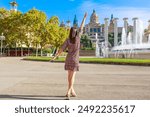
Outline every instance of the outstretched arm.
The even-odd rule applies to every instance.
[[[87,15],[87,13],[85,13],[84,17],[81,24],[80,29],[82,31],[84,26]]]
[[[61,54],[63,50],[60,48],[56,54],[50,61],[52,62]]]
[[[60,48],[56,54],[51,60],[52,63],[64,50],[68,47],[68,38],[63,44],[61,48]]]

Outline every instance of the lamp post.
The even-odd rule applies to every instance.
[[[1,36],[0,35],[1,45],[1,57],[3,53],[3,40],[5,40],[5,36],[3,36],[3,32]]]

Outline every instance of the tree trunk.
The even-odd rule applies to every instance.
[[[36,45],[36,58],[38,55],[38,45]]]
[[[15,47],[15,56],[17,56],[17,47]]]
[[[28,46],[28,57],[29,55],[30,48]]]
[[[43,56],[43,50],[41,46],[41,56]]]
[[[8,46],[8,56],[10,56],[10,48]]]
[[[9,56],[9,46],[7,49],[7,56]]]
[[[23,55],[23,49],[21,44],[21,58]]]

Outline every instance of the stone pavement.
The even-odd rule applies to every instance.
[[[64,64],[62,63],[38,62],[27,61],[21,60],[23,58],[4,57],[0,59],[0,99],[30,99],[37,100],[35,99],[44,100],[64,100],[65,98],[64,96],[66,92],[67,88],[67,72],[63,70]],[[122,100],[131,99],[142,100],[146,99],[150,100],[150,67],[136,66],[128,66],[114,65],[92,64],[80,64],[80,72],[78,72],[76,76],[75,89],[79,97],[74,98],[70,98],[74,100],[89,99],[97,100],[96,99],[102,100],[105,99],[112,99],[117,100],[124,99]]]

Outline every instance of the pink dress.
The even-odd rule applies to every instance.
[[[80,43],[80,37],[81,33],[80,32],[76,38],[76,40],[75,44],[70,43],[70,39],[68,39],[63,43],[62,47],[61,47],[63,51],[68,48],[68,53],[66,58],[65,63],[64,69],[67,70],[75,71],[79,71],[79,57]]]

